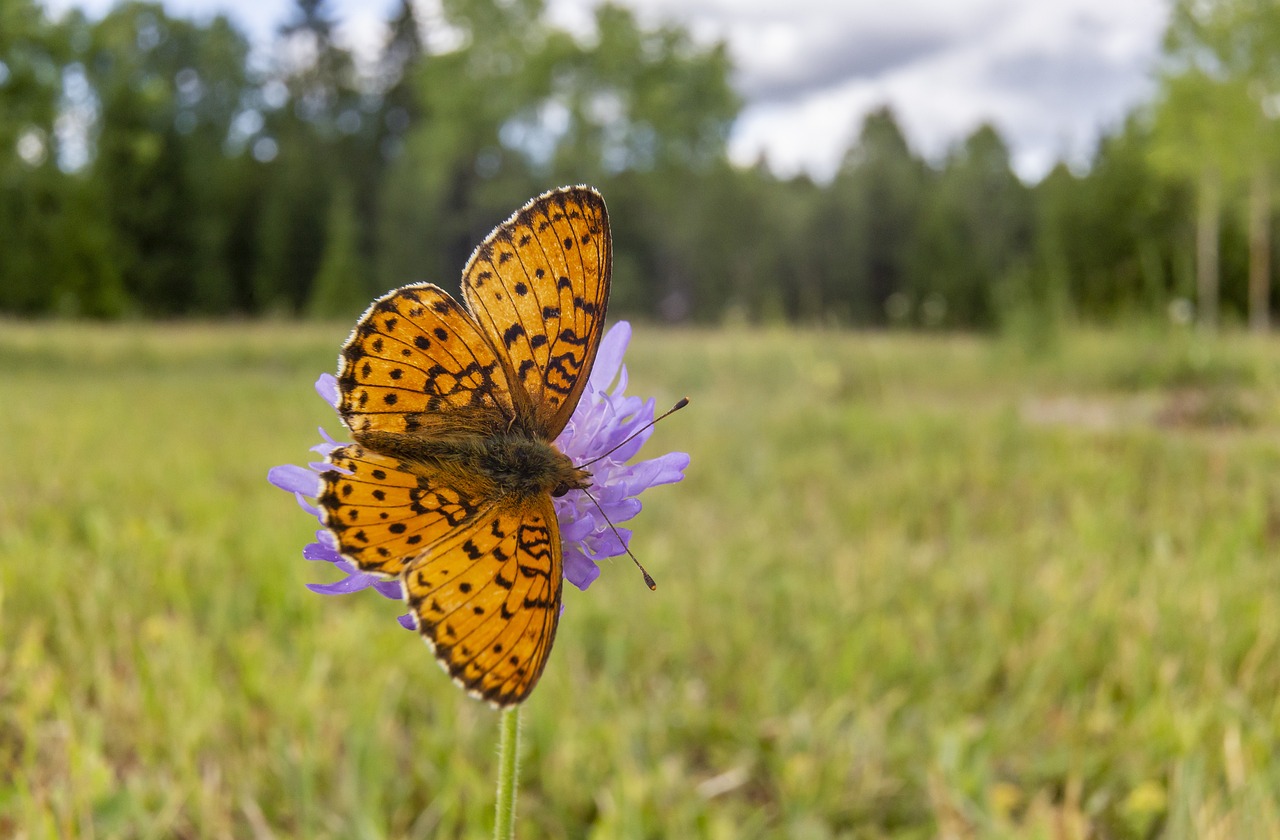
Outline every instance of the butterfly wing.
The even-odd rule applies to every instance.
[[[320,475],[324,486],[318,500],[322,522],[336,538],[339,552],[362,571],[387,576],[399,576],[415,557],[476,517],[481,507],[490,503],[480,488],[460,488],[457,479],[368,450],[357,443],[334,449],[326,458],[333,467]]]
[[[417,284],[400,288],[376,300],[362,316],[340,354],[338,380],[340,395],[339,414],[359,440],[362,433],[455,434],[467,432],[485,435],[508,425],[515,412],[505,370],[472,317],[448,294],[432,284]]]
[[[490,234],[473,254],[463,272],[462,291],[464,300],[500,357],[505,354],[508,380],[523,387],[513,389],[517,414],[532,418],[534,432],[552,441],[567,423],[586,384],[598,346],[606,310],[611,276],[611,236],[606,208],[599,193],[588,187],[567,187],[536,197]]]
[[[472,694],[502,707],[522,702],[532,690],[546,665],[558,622],[563,575],[560,536],[550,495],[519,504],[495,502],[492,488],[458,489],[458,477],[420,464],[406,464],[354,444],[337,448],[327,456],[332,468],[321,475],[324,486],[319,499],[323,523],[336,536],[339,552],[364,572],[399,577],[420,631],[449,675]]]
[[[563,578],[560,538],[551,496],[543,496],[521,506],[496,504],[480,512],[467,527],[456,529],[417,558],[404,575],[405,594],[420,630],[444,668],[465,690],[500,707],[522,702],[534,688],[546,664],[557,627]]]

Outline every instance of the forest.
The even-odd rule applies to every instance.
[[[578,38],[549,24],[542,0],[445,0],[439,19],[423,20],[403,1],[376,61],[360,61],[332,37],[336,21],[323,0],[298,0],[264,56],[227,17],[193,22],[152,3],[120,3],[99,20],[74,11],[52,19],[35,0],[5,0],[0,18],[0,314],[93,318],[352,317],[382,290],[420,279],[455,287],[465,258],[489,229],[530,196],[561,183],[591,183],[603,191],[615,221],[614,312],[667,322],[785,322],[987,330],[1063,322],[1105,324],[1143,317],[1268,329],[1275,293],[1273,182],[1280,156],[1280,5],[1250,0],[1173,0],[1152,97],[1101,137],[1087,166],[1058,165],[1036,184],[1023,183],[1011,168],[1009,148],[994,126],[982,125],[939,160],[927,160],[912,148],[889,107],[866,116],[832,180],[776,176],[764,161],[747,168],[729,163],[725,141],[743,102],[732,86],[733,63],[725,44],[705,45],[677,26],[645,27],[623,6],[597,7],[594,38]]]

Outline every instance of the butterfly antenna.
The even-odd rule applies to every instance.
[[[605,458],[663,419],[688,405],[690,400],[686,397],[682,397],[673,407],[640,428],[606,452],[582,464],[574,465],[580,468],[585,468]]]
[[[582,490],[596,507],[610,527],[628,555],[642,573],[646,584],[651,591],[656,590],[656,584],[654,580],[632,552],[597,500],[587,489]]]

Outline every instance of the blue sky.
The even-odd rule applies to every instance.
[[[1150,95],[1151,70],[1167,15],[1166,0],[779,0],[620,0],[646,22],[678,21],[703,40],[727,40],[737,66],[735,83],[748,102],[732,134],[730,149],[735,160],[748,164],[763,154],[778,173],[789,174],[803,170],[824,178],[832,172],[866,112],[887,103],[894,108],[914,147],[935,158],[985,120],[995,123],[1012,146],[1016,168],[1027,178],[1039,178],[1056,159],[1087,160],[1100,129],[1115,125],[1133,105]],[[200,18],[225,11],[256,39],[265,41],[292,6],[291,0],[163,0],[172,13]],[[329,0],[339,21],[338,38],[358,50],[372,51],[397,0]],[[589,28],[594,0],[547,0],[551,19],[573,31]],[[99,16],[112,0],[44,0],[54,12],[74,5]],[[419,0],[419,8],[428,18],[439,0]]]

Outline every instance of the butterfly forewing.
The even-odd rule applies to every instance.
[[[421,558],[404,576],[406,598],[416,618],[420,632],[429,640],[438,659],[455,680],[474,694],[502,707],[523,701],[531,691],[545,666],[558,623],[562,576],[559,533],[550,496],[519,506],[496,505],[479,513],[468,527],[458,529]]]
[[[476,323],[451,296],[431,284],[405,286],[375,301],[361,318],[341,354],[339,375],[340,413],[352,432],[428,433],[440,429],[494,430],[505,425],[515,414],[504,369]]]
[[[608,218],[602,197],[594,190],[583,186],[553,191],[535,199],[497,228],[474,253],[463,273],[462,296],[500,354],[506,353],[509,374],[527,392],[535,428],[549,440],[555,438],[567,423],[579,399],[593,361],[607,305],[611,268],[611,242]]]

